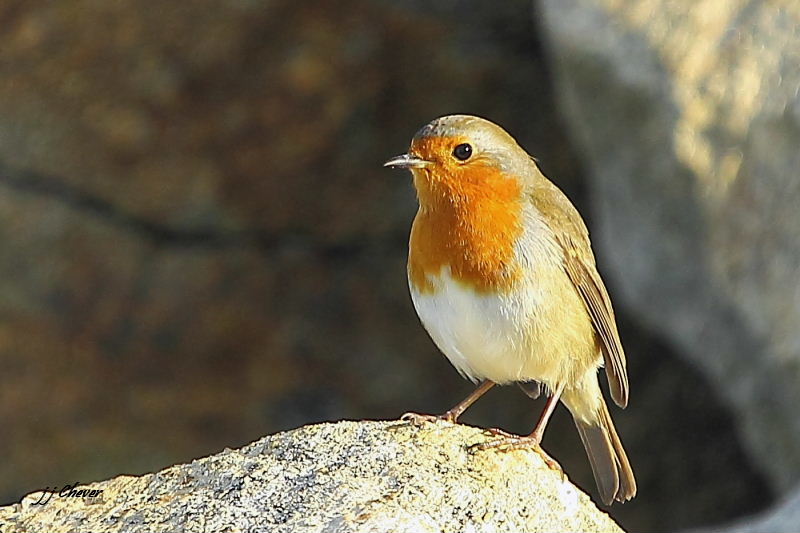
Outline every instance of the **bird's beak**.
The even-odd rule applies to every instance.
[[[400,168],[422,168],[430,164],[430,162],[426,160],[407,154],[403,154],[392,158],[385,162],[383,166],[385,167]]]

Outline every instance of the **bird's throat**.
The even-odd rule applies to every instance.
[[[408,272],[411,286],[420,293],[436,292],[436,279],[447,267],[451,278],[477,292],[505,291],[510,289],[519,276],[519,268],[515,259],[515,247],[522,233],[523,206],[518,181],[504,179],[496,182],[485,181],[479,186],[463,188],[455,195],[448,191],[443,194],[432,191],[420,191],[420,208],[413,224],[410,238]]]

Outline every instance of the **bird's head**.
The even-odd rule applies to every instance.
[[[435,119],[418,131],[412,140],[409,152],[393,158],[387,161],[384,166],[408,169],[412,172],[421,206],[430,208],[441,202],[454,203],[465,202],[479,198],[502,200],[518,200],[526,186],[526,176],[531,176],[531,166],[535,167],[535,163],[510,135],[497,125],[485,119],[467,115],[451,115]]]

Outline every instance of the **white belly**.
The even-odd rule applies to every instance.
[[[536,337],[536,319],[537,309],[541,296],[533,286],[527,286],[511,295],[478,294],[452,279],[448,269],[443,269],[439,276],[431,280],[437,289],[431,293],[420,293],[411,288],[412,299],[421,321],[438,347],[461,374],[473,380],[488,379],[500,383],[535,379],[550,384],[558,377],[547,375],[549,366],[541,358],[547,354],[535,353],[533,344]]]

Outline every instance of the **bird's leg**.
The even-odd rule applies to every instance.
[[[525,382],[517,382],[517,384],[524,393],[530,398],[535,400],[540,396],[542,387],[541,383],[534,381],[529,381]],[[487,428],[484,432],[495,437],[513,438],[517,438],[520,436],[497,428]]]
[[[452,423],[456,423],[458,417],[478,399],[496,384],[490,380],[484,380],[471,394],[455,406],[446,412],[440,415],[429,415],[410,412],[402,415],[401,419],[409,422],[415,425],[420,425],[427,422],[442,420]]]
[[[501,430],[493,430],[492,433],[496,435],[500,435],[500,438],[490,441],[473,445],[470,449],[480,450],[484,450],[496,448],[502,451],[509,451],[518,449],[529,448],[539,453],[551,469],[562,471],[557,462],[550,457],[540,446],[546,426],[557,404],[564,389],[564,384],[559,384],[547,401],[544,409],[536,426],[530,435],[526,436],[518,436],[509,434]]]

